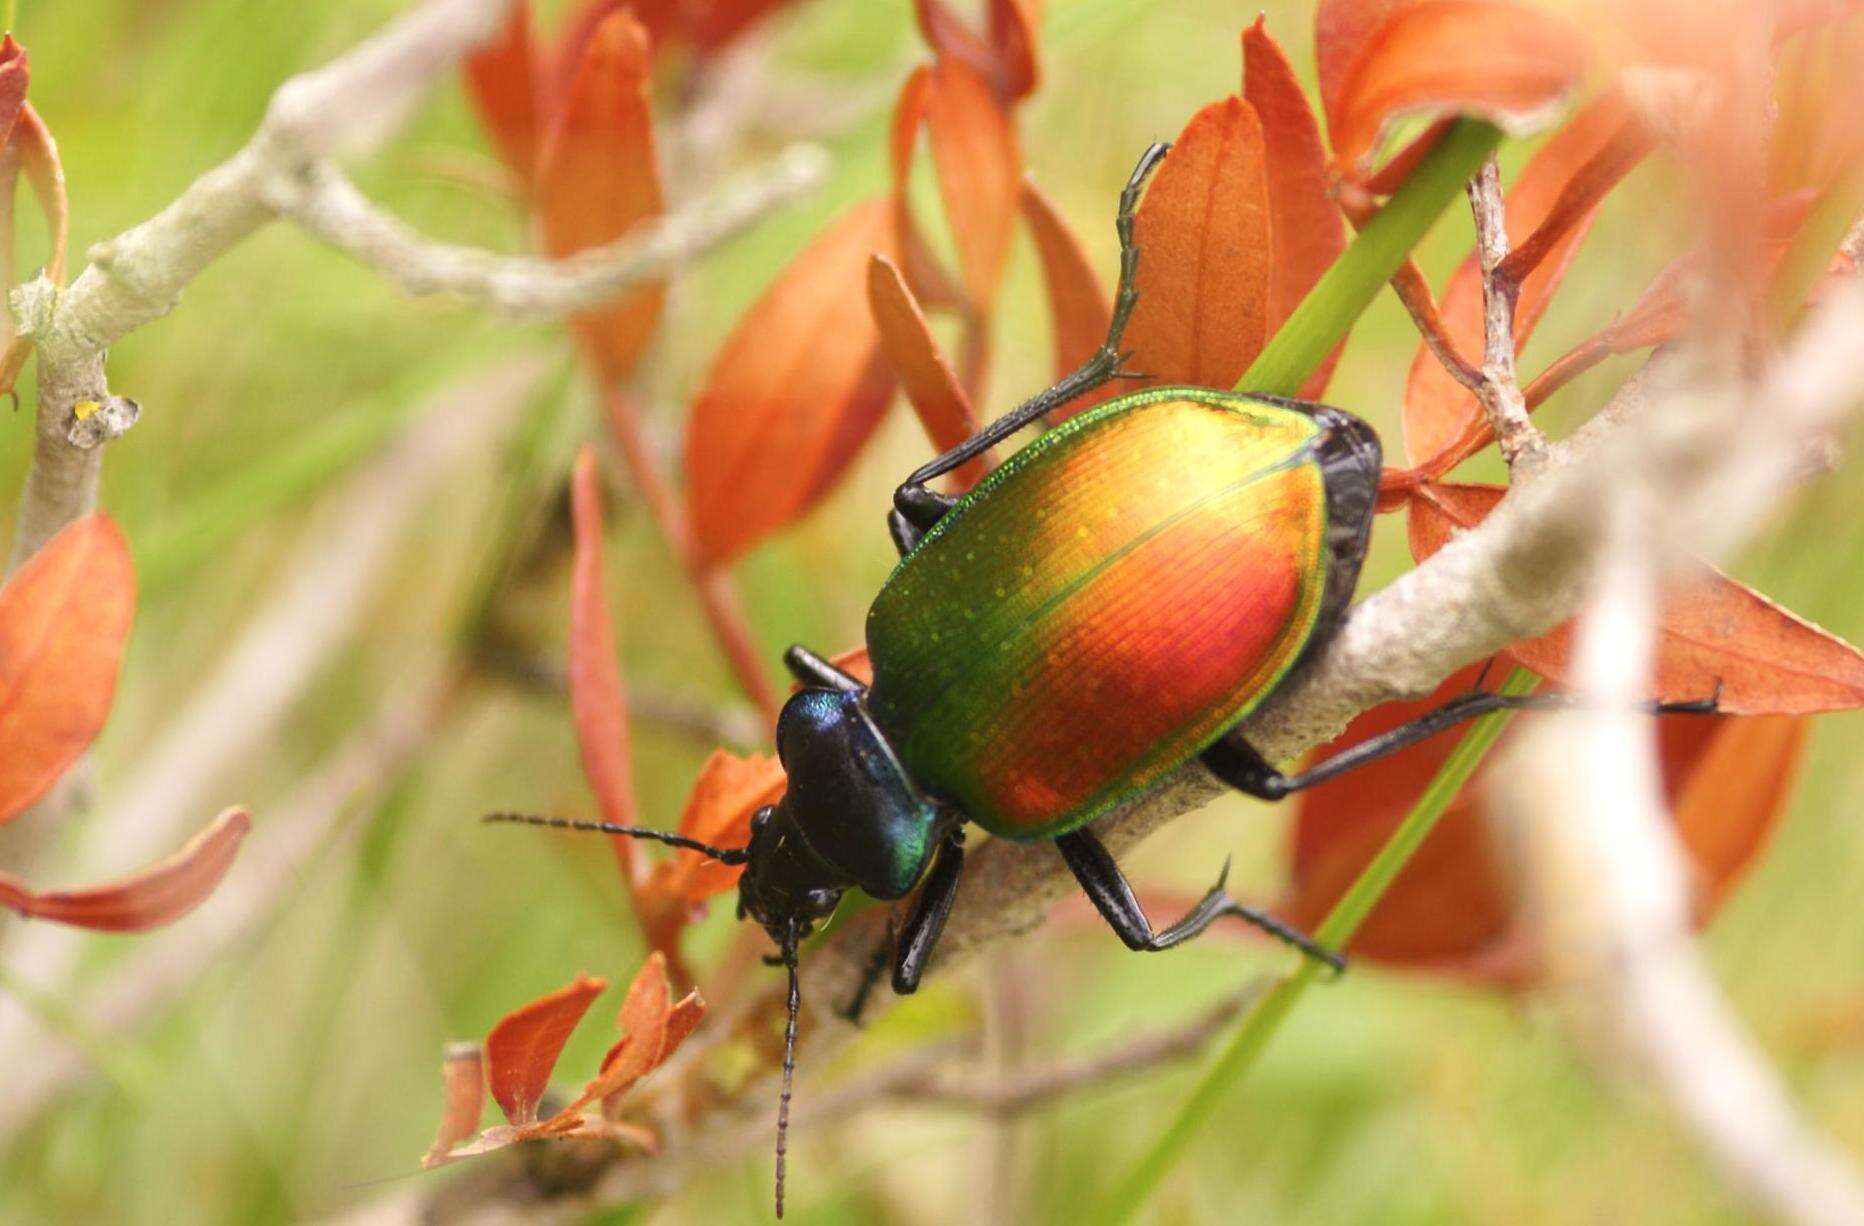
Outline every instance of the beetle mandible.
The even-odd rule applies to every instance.
[[[775,741],[788,778],[785,797],[755,813],[747,846],[720,849],[664,831],[501,812],[489,817],[648,838],[744,867],[737,910],[767,930],[790,977],[775,1173],[780,1217],[798,1005],[797,947],[854,886],[882,901],[919,893],[889,943],[893,990],[916,990],[959,892],[967,823],[1001,838],[1052,841],[1093,905],[1132,951],[1163,951],[1198,936],[1219,918],[1238,917],[1338,969],[1344,960],[1286,924],[1229,896],[1223,874],[1190,913],[1158,930],[1089,824],[1196,757],[1221,781],[1256,798],[1278,800],[1486,712],[1559,700],[1477,690],[1295,774],[1282,773],[1231,731],[1328,643],[1348,607],[1366,550],[1381,470],[1381,444],[1369,424],[1339,408],[1274,396],[1188,387],[1155,388],[1108,401],[1040,435],[957,499],[928,484],[1056,409],[1126,373],[1120,339],[1137,302],[1134,215],[1145,182],[1169,148],[1155,143],[1142,156],[1119,199],[1120,271],[1109,330],[1103,345],[1079,369],[910,474],[895,492],[887,527],[902,557],[871,605],[865,629],[874,678],[870,687],[801,645],[784,658],[801,686],[780,713]],[[888,958],[880,956],[845,1013],[855,1018]],[[1714,711],[1713,700],[1652,705],[1662,713]]]

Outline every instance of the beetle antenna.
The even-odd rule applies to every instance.
[[[482,820],[488,823],[516,823],[542,827],[577,830],[653,840],[677,848],[695,851],[727,865],[741,865],[748,862],[749,848],[721,848],[668,831],[620,825],[611,823],[501,811],[486,814]]]
[[[792,1093],[795,1045],[800,998],[798,979],[797,950],[798,939],[796,919],[792,918],[788,924],[782,948],[782,957],[788,976],[787,1016],[781,1090],[778,1115],[775,1160],[775,1216],[783,1218],[787,1145],[787,1134]]]

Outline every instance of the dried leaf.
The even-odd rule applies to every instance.
[[[678,827],[680,834],[719,847],[742,847],[749,843],[751,818],[758,808],[778,802],[786,790],[786,775],[775,756],[755,755],[738,756],[720,748],[714,751],[701,768],[688,799]],[[736,886],[743,867],[724,864],[693,851],[681,850],[659,866],[650,891],[656,895],[693,906]]]
[[[1476,799],[1484,795],[1485,761],[1381,901],[1350,947],[1357,955],[1486,979],[1518,980],[1532,973],[1532,953],[1516,925],[1517,896]],[[1697,921],[1705,923],[1762,846],[1783,808],[1803,743],[1804,720],[1796,717],[1712,717],[1677,715],[1657,720],[1660,769],[1679,837],[1695,873]],[[1290,898],[1283,909],[1293,923],[1312,926],[1347,888],[1410,809],[1462,734],[1454,728],[1391,757],[1304,792],[1298,802]],[[1314,755],[1322,757],[1396,726],[1473,686],[1480,666],[1454,673],[1428,700],[1385,704],[1357,718],[1343,736]]]
[[[1079,241],[1055,207],[1026,177],[1019,198],[1022,214],[1038,254],[1046,286],[1054,338],[1056,379],[1063,378],[1089,358],[1103,342],[1110,324],[1111,310],[1109,297]],[[1049,420],[1055,424],[1081,410],[1077,403],[1057,412]]]
[[[1153,377],[1150,382],[1226,388],[1234,384],[1263,345],[1269,308],[1271,233],[1263,130],[1251,105],[1233,96],[1206,107],[1190,120],[1158,171],[1135,219],[1135,240],[1142,253],[1138,268],[1139,301],[1124,339],[1134,354],[1128,365]]]
[[[563,1047],[591,1003],[607,986],[604,979],[580,975],[574,982],[508,1013],[488,1032],[484,1045],[490,1091],[511,1123],[522,1128],[537,1120],[537,1109]]]
[[[1654,669],[1654,696],[1668,702],[1707,698],[1720,687],[1721,709],[1731,714],[1806,714],[1864,706],[1864,653],[1723,574],[1706,568],[1704,578],[1667,584],[1662,596]],[[1500,486],[1436,483],[1416,490],[1408,516],[1412,553],[1420,562],[1444,546],[1455,531],[1481,522],[1506,493]],[[1508,656],[1557,683],[1566,675],[1572,636],[1570,622],[1545,635],[1509,646]]]
[[[662,212],[662,192],[653,136],[649,93],[651,58],[647,34],[625,9],[606,18],[592,32],[538,158],[537,203],[543,248],[556,258],[618,239],[641,222]],[[631,373],[658,322],[665,286],[657,283],[630,292],[614,305],[577,316],[577,328],[606,382],[621,382]]]
[[[968,299],[977,313],[987,315],[1000,283],[1014,227],[1021,176],[1021,158],[1011,121],[987,83],[975,71],[954,59],[939,59],[927,74],[924,97],[925,118],[934,166]]]
[[[1254,108],[1263,129],[1272,249],[1266,336],[1273,335],[1346,246],[1342,220],[1332,198],[1318,124],[1290,63],[1267,30],[1262,16],[1242,34],[1245,100]],[[1341,350],[1337,347],[1303,386],[1301,395],[1312,400],[1321,397]]]
[[[0,747],[0,825],[32,805],[91,743],[107,718],[135,605],[135,579],[128,548],[120,531],[107,515],[95,512],[64,527],[0,587]]]
[[[1563,229],[1536,245],[1542,255],[1522,282],[1515,310],[1514,333],[1517,348],[1524,344],[1543,315],[1587,231],[1603,191],[1629,170],[1642,150],[1629,158],[1625,134],[1641,131],[1620,98],[1610,94],[1585,109],[1544,144],[1519,174],[1506,197],[1507,228],[1512,245],[1528,241],[1556,211]],[[1406,458],[1415,465],[1432,469],[1482,416],[1476,397],[1446,371],[1427,345],[1420,343],[1407,380],[1403,421]],[[1438,305],[1445,333],[1463,356],[1479,355],[1483,348],[1483,308],[1480,271],[1473,251],[1456,270]],[[1597,160],[1602,151],[1619,151],[1607,167]],[[1577,181],[1584,186],[1578,198],[1569,191]]]
[[[898,256],[891,203],[883,199],[860,204],[817,238],[747,312],[717,354],[690,416],[685,443],[688,506],[702,562],[711,567],[723,564],[804,514],[832,488],[878,423],[895,384],[883,359],[864,289],[871,255]]]
[[[231,866],[239,845],[250,828],[250,816],[244,808],[228,808],[176,854],[117,881],[72,890],[36,892],[17,879],[0,873],[0,905],[30,919],[42,919],[96,931],[123,933],[148,931],[177,921],[208,899]]]
[[[896,265],[882,255],[874,255],[869,262],[868,301],[880,338],[881,349],[937,451],[943,452],[961,443],[977,430],[976,416],[972,404],[931,334],[929,325]],[[988,456],[979,456],[954,471],[951,478],[959,489],[969,489],[995,462]]]
[[[625,692],[606,592],[600,473],[594,449],[586,444],[577,457],[571,485],[575,561],[573,566],[568,674],[571,706],[584,773],[596,797],[603,819],[616,824],[636,825],[638,812],[631,769],[631,740]],[[616,835],[610,839],[625,880],[633,883],[640,874],[634,840]]]
[[[463,63],[468,96],[499,153],[526,193],[533,191],[543,124],[540,108],[537,56],[532,37],[532,16],[529,0],[518,0],[498,36],[466,58]]]
[[[996,96],[1006,104],[1032,92],[1038,76],[1035,46],[1039,16],[1037,0],[989,0],[987,14],[987,37],[978,34],[956,17],[942,0],[915,0],[915,9],[923,36],[940,58],[962,63],[989,84]]]
[[[1548,12],[1506,0],[1421,0],[1389,14],[1369,35],[1351,63],[1329,113],[1336,162],[1354,172],[1364,172],[1389,125],[1407,115],[1444,111],[1479,116],[1519,136],[1543,124],[1576,85],[1588,61],[1588,43],[1572,25]]]
[[[677,1005],[672,1003],[664,956],[653,953],[631,983],[617,1019],[623,1037],[606,1053],[597,1077],[589,1081],[579,1096],[559,1116],[571,1116],[596,1101],[618,1097],[671,1056],[703,1016],[704,1004],[696,992],[689,992]]]
[[[422,1160],[422,1169],[430,1169],[444,1164],[456,1147],[478,1130],[485,1092],[483,1052],[477,1044],[463,1043],[448,1046],[443,1059],[444,1110],[435,1140]]]

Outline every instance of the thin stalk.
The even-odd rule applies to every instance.
[[[1250,1072],[1274,1035],[1320,973],[1320,963],[1305,959],[1299,967],[1282,978],[1244,1018],[1238,1031],[1212,1064],[1171,1122],[1103,1206],[1097,1221],[1110,1225],[1132,1221],[1188,1149],[1191,1141],[1240,1081]],[[1475,719],[1410,812],[1314,932],[1317,940],[1328,948],[1344,948],[1369,915],[1491,749],[1513,713],[1502,710]],[[1517,667],[1500,687],[1503,694],[1525,694],[1533,689],[1539,678]]]
[[[1373,216],[1277,331],[1238,382],[1235,389],[1294,397],[1307,378],[1345,336],[1445,209],[1462,194],[1465,184],[1499,143],[1501,132],[1491,125],[1469,118],[1454,123],[1381,210]]]
[[[631,396],[617,387],[603,391],[608,426],[640,495],[663,538],[690,581],[712,631],[744,693],[774,727],[780,703],[730,577],[701,565],[687,516],[651,451],[642,422]]]

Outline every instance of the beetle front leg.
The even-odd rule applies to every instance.
[[[1315,943],[1310,937],[1270,914],[1248,907],[1229,896],[1225,890],[1228,862],[1215,885],[1185,917],[1161,931],[1154,931],[1127,879],[1102,844],[1087,831],[1077,831],[1058,837],[1054,843],[1092,903],[1129,949],[1139,952],[1156,952],[1174,947],[1203,933],[1215,920],[1228,916],[1241,918],[1310,957],[1340,971],[1346,966],[1344,957]]]
[[[892,986],[896,994],[907,995],[915,993],[954,904],[964,860],[962,829],[954,829],[945,839],[896,940],[883,937],[853,996],[840,1015],[846,1020],[857,1025],[864,1007],[888,962],[892,961]]]

